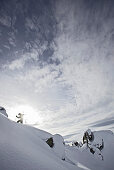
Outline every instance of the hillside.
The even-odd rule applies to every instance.
[[[88,148],[86,143],[82,146],[74,146],[66,145],[62,136],[57,134],[55,135],[50,135],[52,134],[46,132],[26,125],[20,124],[18,124],[8,119],[7,117],[0,113],[0,170],[76,170],[83,169],[88,170],[86,169],[99,170],[105,170],[109,169],[112,170],[114,166],[114,160],[113,162],[114,152],[114,136],[112,132],[108,131],[106,131],[94,132],[94,141],[91,142],[91,146],[95,146],[95,143],[99,143],[103,137],[104,143],[104,148],[100,152],[103,156],[103,161],[101,158],[97,149],[95,150],[95,154],[92,154]],[[53,147],[51,147],[45,142],[52,137],[53,145]]]

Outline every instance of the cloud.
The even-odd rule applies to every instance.
[[[8,68],[9,70],[22,69],[23,69],[26,63],[30,61],[32,61],[32,60],[37,62],[39,59],[39,55],[40,57],[47,48],[47,42],[44,42],[43,45],[40,45],[39,49],[37,45],[37,48],[33,47],[32,49],[31,46],[29,43],[26,43],[26,47],[29,48],[30,46],[30,49],[31,47],[30,52],[23,52],[22,50],[22,55],[20,52],[16,51],[15,54],[15,55],[17,59],[14,59],[13,61],[6,63],[8,64],[3,65],[3,68]]]
[[[113,65],[114,65],[112,38],[113,34],[113,27],[112,20],[109,16],[106,21],[104,12],[99,9],[95,9],[98,13],[91,17],[91,10],[85,11],[83,4],[82,4],[82,9],[80,9],[78,4],[78,9],[76,9],[76,5],[73,3],[64,2],[64,1],[60,2],[60,0],[57,4],[55,13],[57,21],[58,31],[53,43],[52,48],[54,49],[53,60],[59,59],[60,63],[58,67],[61,72],[60,77],[55,81],[62,87],[68,87],[66,94],[70,97],[65,101],[63,106],[60,106],[54,116],[53,120],[53,124],[48,123],[46,126],[53,131],[60,131],[62,134],[65,133],[65,128],[67,128],[67,133],[71,133],[74,129],[80,131],[80,127],[82,128],[82,132],[86,128],[88,128],[90,123],[98,120],[102,120],[103,117],[110,117],[110,114],[113,109],[111,105],[114,101],[114,93],[113,89],[114,79]],[[110,4],[105,11],[107,14],[109,8]],[[88,21],[88,14],[90,15],[90,19]],[[62,3],[63,2],[64,6],[64,11],[62,7],[63,7]],[[99,28],[96,26],[100,23]],[[93,10],[97,6],[93,6]],[[93,20],[97,18],[93,24]],[[71,121],[69,117],[73,117]],[[75,95],[76,97],[76,104],[75,101]],[[100,16],[98,16],[100,10]],[[70,127],[68,131],[69,125]],[[112,11],[109,12],[112,13]],[[109,25],[106,24],[109,23]],[[71,105],[68,104],[71,103]]]
[[[10,27],[11,25],[11,18],[8,16],[4,14],[3,16],[0,16],[0,23],[5,26]]]
[[[32,20],[28,18],[26,18],[26,24],[27,30],[28,28],[32,30],[35,29],[35,24],[34,26],[33,20]]]
[[[102,29],[102,32],[98,33],[97,24],[100,20],[97,13],[93,16],[90,15],[91,11],[92,10],[85,11],[83,2],[81,11],[79,11],[79,4],[78,6],[78,10],[74,3],[69,4],[68,2],[64,4],[65,8],[63,12],[60,0],[57,5],[57,9],[56,13],[58,22],[58,33],[55,39],[55,44],[56,44],[54,56],[55,58],[57,57],[61,62],[62,77],[66,83],[71,85],[75,92],[77,97],[77,101],[79,108],[84,110],[88,107],[91,107],[91,105],[95,105],[101,101],[108,98],[108,97],[112,97],[113,83],[114,83],[113,74],[113,66],[114,62],[113,55],[113,49],[111,37],[114,34],[112,33],[113,27],[110,17],[106,23],[104,16],[104,11],[101,11],[100,17],[102,18],[99,29]],[[97,20],[95,23],[91,23],[90,28],[91,30],[88,30],[88,23],[95,19],[96,16]],[[88,13],[90,16],[89,22],[88,19]],[[107,22],[111,23],[107,27]],[[78,27],[81,28],[79,33]],[[98,13],[100,9],[97,9]],[[83,18],[85,21],[83,23]],[[76,14],[77,11],[77,16]],[[89,31],[89,35],[88,32]]]
[[[15,104],[20,105],[28,105],[35,109],[35,113],[37,112],[42,118],[42,123],[37,126],[39,128],[48,129],[52,133],[61,133],[62,135],[75,134],[75,132],[81,132],[90,126],[94,122],[111,116],[114,102],[114,93],[113,89],[114,81],[114,74],[113,69],[114,63],[113,52],[113,37],[114,33],[111,15],[113,17],[112,9],[109,4],[104,4],[106,10],[101,9],[98,2],[93,5],[89,3],[85,4],[84,1],[57,1],[54,7],[54,17],[56,20],[56,33],[51,41],[48,42],[46,37],[41,41],[37,36],[33,44],[32,44],[27,41],[25,45],[26,50],[21,53],[17,50],[16,58],[4,65],[2,72],[0,76],[2,84],[0,86],[1,91],[0,94],[0,103],[7,102],[6,107],[10,108],[10,106],[13,108]],[[31,30],[38,29],[34,24],[35,21],[28,18],[26,21],[26,27]],[[45,21],[44,30],[48,30]],[[47,52],[48,50],[53,52],[51,54]],[[109,17],[105,16],[110,15]]]

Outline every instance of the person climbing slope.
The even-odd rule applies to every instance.
[[[23,115],[25,114],[19,113],[17,117],[17,114],[16,116],[19,120],[18,119],[17,123],[23,123]]]

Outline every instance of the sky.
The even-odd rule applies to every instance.
[[[62,135],[67,139],[73,138],[89,128],[96,130],[109,129],[114,131],[114,1],[112,0],[58,0],[9,0],[0,0],[0,105],[6,109],[10,119],[16,121],[16,115],[21,111],[24,115],[24,122],[41,129],[48,131],[53,134],[58,133]]]

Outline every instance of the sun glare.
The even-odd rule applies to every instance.
[[[41,124],[42,122],[42,118],[40,114],[40,112],[39,112],[32,107],[27,105],[22,105],[20,106],[16,106],[9,109],[8,110],[8,114],[9,118],[15,121],[17,121],[16,114],[17,116],[19,112],[20,113],[24,114],[23,118],[24,120],[22,121],[26,124]]]

